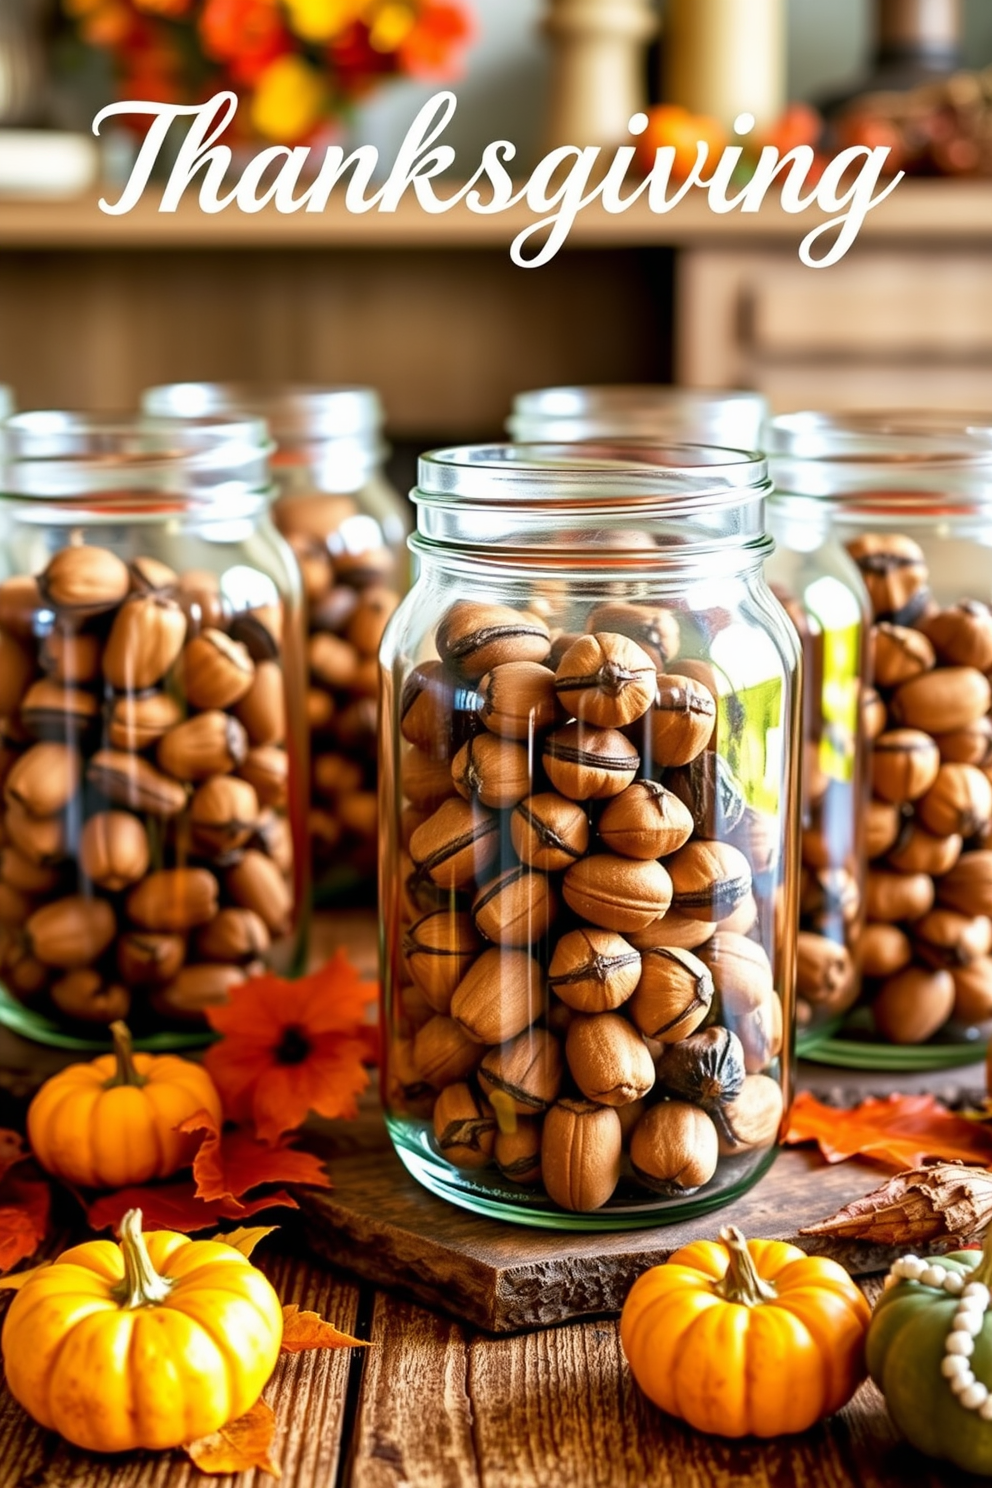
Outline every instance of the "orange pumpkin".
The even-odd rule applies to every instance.
[[[659,1407],[704,1432],[729,1437],[771,1437],[802,1431],[846,1404],[865,1375],[864,1350],[871,1310],[845,1269],[829,1259],[808,1256],[797,1247],[768,1239],[747,1242],[737,1229],[725,1228],[719,1242],[696,1242],[676,1252],[666,1264],[648,1270],[636,1281],[624,1305],[620,1328],[622,1345],[638,1385]]]
[[[169,1176],[192,1161],[199,1139],[175,1131],[176,1126],[205,1108],[220,1126],[223,1118],[220,1097],[207,1071],[201,1066],[172,1055],[133,1054],[128,1028],[118,1021],[111,1026],[115,1052],[85,1064],[72,1065],[49,1079],[36,1094],[27,1113],[28,1138],[36,1158],[48,1172],[82,1187],[118,1188]]]

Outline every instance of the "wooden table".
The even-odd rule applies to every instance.
[[[340,1327],[373,1343],[371,1349],[294,1355],[282,1359],[266,1392],[280,1425],[275,1451],[285,1488],[739,1488],[837,1488],[852,1483],[867,1488],[928,1488],[964,1481],[927,1464],[899,1443],[877,1391],[866,1383],[844,1412],[796,1439],[736,1445],[703,1436],[662,1415],[639,1394],[624,1360],[615,1317],[589,1320],[508,1337],[483,1334],[369,1283],[357,1283],[308,1254],[300,1223],[292,1220],[255,1254],[283,1300],[317,1310]],[[34,1425],[0,1385],[0,1488],[191,1488],[208,1483],[180,1453],[102,1459],[77,1451]],[[318,955],[337,939],[347,938],[357,959],[368,961],[368,924],[359,914],[340,927],[322,924]],[[255,1472],[211,1480],[224,1488],[261,1488],[271,1480]],[[865,1279],[869,1298],[879,1294],[881,1278]],[[347,1127],[341,1128],[341,1153],[353,1143]]]

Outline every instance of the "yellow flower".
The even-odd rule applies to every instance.
[[[369,41],[372,48],[380,52],[394,52],[405,40],[415,25],[416,17],[413,8],[400,0],[386,0],[388,2],[377,7],[371,21]]]
[[[325,85],[321,75],[298,55],[286,55],[269,64],[261,76],[251,103],[251,116],[254,127],[263,136],[282,143],[294,143],[312,131],[323,115],[326,103]]]
[[[365,7],[364,0],[285,0],[292,28],[301,39],[319,44],[331,41],[360,18]]]

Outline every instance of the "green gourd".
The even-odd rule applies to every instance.
[[[992,1420],[960,1403],[943,1371],[948,1339],[961,1306],[961,1296],[921,1280],[901,1279],[890,1280],[874,1311],[867,1338],[866,1353],[869,1375],[883,1393],[892,1421],[909,1443],[927,1456],[952,1463],[966,1472],[992,1476]],[[964,1285],[979,1282],[992,1289],[992,1230],[983,1251],[962,1251],[934,1258],[932,1264],[951,1274],[960,1273]],[[974,1350],[967,1363],[977,1382],[988,1387],[992,1400],[992,1310],[985,1311],[974,1344]]]

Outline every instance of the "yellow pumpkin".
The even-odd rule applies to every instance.
[[[871,1309],[843,1267],[779,1241],[748,1241],[732,1226],[721,1231],[720,1242],[695,1242],[677,1251],[667,1263],[644,1272],[629,1292],[620,1321],[621,1341],[634,1377],[645,1394],[665,1411],[708,1433],[729,1437],[771,1437],[802,1431],[848,1402],[865,1375],[864,1350]]]
[[[199,1140],[174,1130],[182,1122],[203,1108],[222,1124],[221,1098],[204,1067],[172,1055],[133,1054],[129,1033],[124,1023],[111,1024],[115,1052],[88,1063],[72,1065],[49,1079],[34,1097],[27,1115],[28,1138],[36,1158],[48,1172],[82,1187],[117,1188],[171,1175],[191,1162]]]
[[[101,1452],[173,1448],[208,1434],[248,1411],[259,1397],[279,1355],[283,1324],[282,1307],[268,1280],[237,1249],[216,1241],[195,1241],[167,1230],[142,1235],[140,1211],[132,1210],[121,1220],[121,1241],[95,1240],[65,1251],[53,1264],[34,1273],[12,1299],[0,1339],[7,1382],[14,1397],[37,1422],[84,1449]]]

